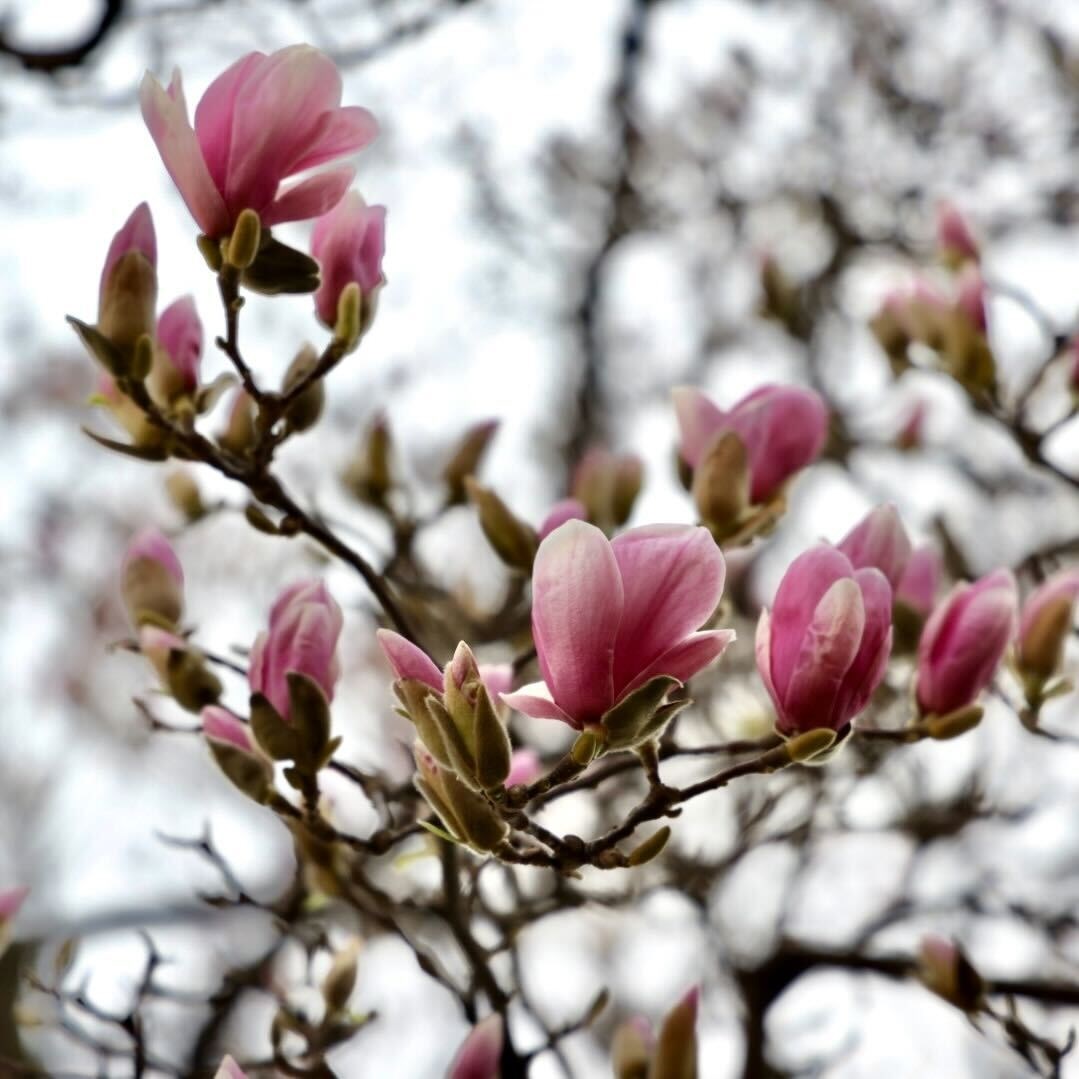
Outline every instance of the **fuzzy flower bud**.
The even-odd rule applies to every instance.
[[[1017,666],[1024,675],[1046,681],[1057,673],[1062,662],[1065,643],[1073,625],[1076,599],[1079,594],[1079,570],[1064,570],[1050,578],[1032,592],[1023,606],[1019,624],[1016,654]]]
[[[950,265],[957,267],[966,261],[977,262],[980,256],[979,247],[966,220],[955,205],[946,201],[940,203],[937,208],[936,227],[937,248],[942,259]]]
[[[149,528],[136,535],[128,546],[121,569],[121,591],[131,624],[136,628],[146,623],[172,627],[179,622],[183,613],[183,571],[175,552],[163,534],[156,529]]]
[[[193,393],[198,388],[200,364],[203,346],[203,329],[192,296],[185,296],[171,303],[160,315],[157,326],[158,349],[148,383],[153,399],[162,402],[170,402],[181,396]]]
[[[140,203],[111,241],[102,273],[99,292],[98,331],[124,354],[132,350],[140,337],[154,333],[157,286],[156,263],[157,259],[156,240],[152,216],[147,203]]]

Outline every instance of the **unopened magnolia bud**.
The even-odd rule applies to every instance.
[[[174,626],[180,621],[183,611],[183,571],[177,556],[165,537],[155,529],[147,529],[137,535],[126,550],[121,572],[121,592],[132,625],[137,628],[147,623],[170,627]]]
[[[649,1023],[642,1018],[634,1017],[621,1024],[616,1030],[611,1047],[611,1063],[615,1079],[647,1079],[654,1040]]]
[[[530,573],[538,545],[538,538],[535,530],[515,516],[497,494],[468,477],[464,482],[469,500],[476,506],[481,527],[495,552],[506,565],[525,573]]]
[[[474,729],[476,772],[476,778],[480,787],[485,790],[492,790],[501,786],[510,774],[512,750],[508,735],[485,687],[478,693],[475,709]]]
[[[143,626],[139,636],[140,650],[155,668],[162,685],[185,710],[198,713],[218,700],[222,691],[221,682],[207,665],[204,657],[183,639],[156,626]]]
[[[238,270],[246,270],[252,265],[259,251],[261,236],[261,224],[258,214],[252,209],[246,208],[239,215],[227,247],[227,262]]]
[[[148,208],[144,202],[134,211],[114,238],[107,255],[100,286],[97,330],[123,353],[129,354],[142,334],[152,335],[154,331],[157,294],[156,241],[152,219]]]
[[[584,729],[576,738],[570,750],[570,756],[575,763],[581,766],[586,766],[602,753],[604,746],[603,736],[593,729]]]
[[[447,488],[449,504],[458,504],[464,501],[466,497],[465,480],[476,473],[493,437],[497,431],[499,424],[495,419],[476,424],[467,431],[447,463],[443,471],[443,479]]]
[[[643,483],[643,463],[635,454],[624,454],[618,458],[615,465],[612,498],[612,517],[616,526],[622,526],[630,517]]]
[[[1062,663],[1065,644],[1073,624],[1076,599],[1079,594],[1079,570],[1065,570],[1053,576],[1032,592],[1022,607],[1015,658],[1020,671],[1027,678],[1045,682],[1057,673]]]
[[[359,500],[377,506],[383,505],[392,486],[391,460],[392,442],[389,426],[384,415],[378,415],[370,427],[355,457],[348,467],[343,478],[347,487]]]
[[[271,763],[256,750],[246,726],[224,709],[217,706],[204,708],[201,714],[204,735],[216,762],[226,777],[242,792],[254,801],[261,803],[266,801],[272,788],[273,772]]]
[[[328,1014],[335,1014],[344,1010],[354,989],[357,975],[357,961],[361,946],[360,938],[353,938],[344,948],[335,955],[332,965],[322,984],[321,990]]]
[[[828,752],[837,742],[837,732],[827,728],[816,728],[808,730],[789,739],[784,743],[784,748],[790,760],[794,763],[808,763]]]
[[[979,1010],[984,993],[984,985],[980,976],[958,945],[953,941],[934,935],[927,935],[921,942],[918,958],[918,974],[924,985],[952,1005],[969,1014]]]
[[[646,864],[659,855],[665,847],[671,835],[671,830],[669,826],[664,826],[634,849],[627,858],[628,865],[634,867]]]
[[[359,284],[351,281],[342,291],[338,299],[337,314],[334,335],[335,341],[345,354],[352,352],[358,343],[363,329],[363,299]]]
[[[699,1002],[699,990],[694,988],[668,1013],[658,1034],[649,1079],[697,1079],[697,1044],[696,1025]]]
[[[292,429],[297,432],[305,431],[314,426],[322,415],[325,399],[325,387],[321,378],[311,383],[287,408],[286,416]],[[318,364],[318,356],[312,346],[306,344],[295,357],[286,373],[282,390],[286,394],[313,372]]]
[[[735,431],[727,431],[716,439],[693,473],[692,492],[700,519],[719,540],[734,532],[750,503],[750,478],[746,446]]]
[[[226,428],[217,436],[217,441],[223,448],[237,456],[244,456],[255,444],[257,437],[255,422],[255,404],[245,390],[239,388],[230,409]]]
[[[178,470],[169,474],[165,480],[165,489],[174,506],[190,521],[199,520],[206,511],[197,482],[188,470]]]

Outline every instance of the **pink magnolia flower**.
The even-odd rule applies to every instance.
[[[542,541],[552,532],[567,521],[572,519],[587,520],[588,512],[584,504],[576,498],[566,498],[555,503],[549,510],[538,529],[538,539]]]
[[[929,546],[922,546],[913,550],[896,588],[895,599],[904,603],[924,617],[928,617],[934,605],[942,574],[942,568],[940,556],[935,549]]]
[[[223,1058],[214,1079],[247,1079],[246,1073],[241,1069],[232,1056],[227,1055]]]
[[[312,580],[294,584],[283,591],[271,609],[269,629],[258,636],[251,652],[249,674],[250,689],[265,696],[283,718],[288,718],[290,702],[287,674],[293,672],[306,675],[319,685],[328,700],[332,701],[340,669],[336,654],[337,643],[343,624],[342,612],[322,581]]]
[[[159,316],[157,326],[157,338],[168,369],[161,377],[166,389],[174,389],[178,392],[191,392],[198,387],[200,362],[203,346],[203,328],[192,297],[188,295],[173,302]]]
[[[756,665],[777,711],[777,728],[782,735],[793,735],[821,727],[841,732],[865,707],[884,675],[892,644],[891,589],[882,572],[874,567],[856,569],[843,552],[823,543],[803,553],[792,563],[779,586],[772,612],[762,611],[756,634]]]
[[[25,886],[19,886],[0,891],[0,922],[10,922],[15,918],[30,892],[30,888]]]
[[[1018,628],[1017,656],[1021,669],[1050,678],[1060,665],[1065,641],[1072,627],[1076,600],[1079,595],[1079,570],[1069,569],[1057,573],[1034,590],[1023,605]]]
[[[140,87],[141,112],[166,167],[201,230],[211,238],[229,234],[242,210],[256,211],[264,227],[319,216],[338,204],[352,180],[355,170],[346,166],[323,171],[285,188],[282,182],[363,148],[377,135],[376,121],[365,108],[341,107],[342,80],[331,59],[310,46],[297,44],[267,56],[256,51],[241,58],[212,82],[196,108],[193,128],[189,120],[179,71],[175,72],[167,91],[148,72]]]
[[[477,1024],[467,1037],[450,1067],[446,1079],[498,1079],[501,1073],[500,1062],[504,1038],[502,1017],[495,1012]]]
[[[979,257],[979,248],[966,220],[953,203],[945,201],[937,205],[936,234],[938,248],[945,257],[960,261],[968,260],[976,262]]]
[[[678,386],[672,393],[681,434],[681,457],[690,467],[696,468],[719,435],[733,430],[745,444],[750,472],[750,499],[758,503],[768,501],[786,480],[819,457],[827,436],[828,417],[822,398],[811,390],[781,385],[766,385],[756,389],[726,413],[698,389]]]
[[[919,643],[916,690],[918,703],[923,712],[944,715],[973,703],[992,678],[1015,630],[1017,599],[1016,582],[1010,571],[1001,568],[972,584],[959,582],[928,618]]]
[[[320,265],[321,283],[314,296],[317,314],[324,324],[332,328],[336,322],[340,295],[349,283],[358,283],[362,297],[369,297],[379,289],[384,282],[382,263],[385,247],[385,229],[386,209],[382,206],[367,206],[358,192],[350,192],[331,211],[319,218],[314,227],[311,243],[311,254]]]
[[[248,753],[256,752],[247,726],[225,708],[218,706],[208,706],[202,710],[201,717],[203,732],[206,738],[220,742],[230,744]]]
[[[502,697],[507,704],[534,718],[557,718],[578,729],[596,722],[624,696],[655,677],[665,675],[684,682],[717,659],[735,635],[731,630],[695,632],[714,612],[722,595],[725,573],[724,558],[706,529],[692,526],[658,525],[631,529],[610,542],[597,527],[573,519],[552,532],[540,545],[534,564],[532,626],[542,681]]]
[[[530,783],[537,779],[542,772],[542,762],[540,756],[534,749],[525,748],[514,751],[511,760],[510,771],[505,780],[505,787]]]
[[[459,687],[464,681],[473,658],[471,651],[464,642],[460,643],[444,674],[424,651],[393,630],[381,629],[376,632],[376,638],[394,673],[395,678],[401,680],[414,680],[424,683],[440,695],[445,691],[447,675],[453,676]],[[480,664],[478,668],[480,678],[493,700],[497,701],[500,695],[510,690],[513,679],[513,669],[511,664]]]
[[[879,568],[894,590],[897,586],[911,555],[912,546],[893,503],[887,503],[873,508],[837,545],[837,549],[847,556],[855,570],[871,567]]]

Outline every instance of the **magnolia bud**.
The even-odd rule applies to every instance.
[[[321,990],[328,1014],[335,1014],[344,1010],[354,989],[357,975],[357,960],[361,947],[360,938],[352,938],[346,946],[334,956],[333,963],[322,984]]]
[[[157,295],[156,242],[152,218],[148,206],[143,202],[135,210],[113,240],[107,255],[100,286],[97,330],[123,353],[129,354],[140,337],[154,334]]]
[[[969,1014],[979,1009],[984,993],[984,987],[981,977],[956,942],[934,935],[927,935],[921,942],[918,958],[918,974],[925,986],[952,1005]]]
[[[121,591],[131,624],[137,628],[146,623],[172,627],[180,621],[183,611],[183,572],[177,556],[164,536],[155,529],[147,529],[137,535],[127,547],[121,571]]]
[[[390,459],[392,444],[389,426],[384,415],[379,414],[370,426],[356,455],[346,470],[343,479],[347,487],[360,501],[379,506],[383,505],[393,483]]]
[[[272,788],[273,772],[271,763],[255,749],[247,727],[225,709],[217,706],[204,708],[201,714],[204,735],[217,764],[228,779],[242,792],[256,802],[265,802]]]
[[[475,425],[468,430],[460,442],[443,470],[443,479],[447,487],[449,504],[458,504],[464,501],[466,496],[465,480],[475,474],[499,426],[499,421],[489,420]]]
[[[253,264],[259,251],[261,236],[261,226],[259,215],[252,209],[246,208],[239,214],[227,247],[227,262],[238,270],[246,270]]]
[[[302,432],[314,426],[322,415],[325,399],[325,389],[323,381],[320,377],[307,386],[299,396],[288,405],[286,415],[292,429],[297,432]],[[287,370],[282,389],[286,395],[315,370],[318,363],[318,356],[313,347],[308,344],[299,351]]]
[[[741,438],[732,430],[719,435],[693,473],[692,493],[700,518],[717,539],[723,539],[734,531],[749,505],[749,486],[750,478],[746,448]]]
[[[696,1023],[699,1004],[699,989],[695,987],[668,1013],[658,1034],[649,1079],[697,1079],[697,1046]]]
[[[1033,592],[1023,606],[1020,619],[1016,654],[1017,666],[1026,677],[1047,681],[1057,673],[1062,663],[1065,643],[1072,628],[1076,598],[1079,594],[1079,570],[1066,570],[1049,579]]]
[[[165,489],[174,506],[190,521],[195,521],[204,516],[206,511],[197,482],[189,470],[178,470],[169,474],[165,480]]]
[[[240,457],[244,456],[254,445],[257,439],[254,402],[244,389],[238,389],[230,409],[226,428],[217,436],[218,443],[229,452]]]
[[[496,494],[469,477],[464,480],[469,500],[477,507],[481,528],[495,552],[506,565],[525,573],[530,573],[538,545],[538,538],[535,530],[515,516]]]
[[[149,660],[157,673],[162,685],[185,710],[198,712],[217,701],[222,691],[221,682],[206,664],[205,658],[183,639],[156,626],[148,625],[142,628],[139,635],[140,652]]]
[[[615,1079],[647,1079],[648,1069],[650,1064],[654,1039],[649,1022],[641,1017],[634,1017],[624,1022],[616,1029],[611,1048],[611,1062]]]

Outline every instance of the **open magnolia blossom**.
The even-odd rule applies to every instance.
[[[776,707],[778,732],[787,737],[820,727],[841,734],[864,708],[884,676],[892,644],[892,591],[882,571],[873,567],[855,570],[845,553],[823,543],[795,558],[780,584],[772,610],[761,612],[756,638],[757,669]]]
[[[343,197],[355,175],[352,166],[340,166],[317,173],[288,187],[283,182],[362,149],[377,135],[377,123],[365,108],[341,106],[342,80],[332,60],[311,46],[295,45],[267,55],[255,51],[237,61],[210,84],[195,111],[194,126],[189,122],[180,73],[175,71],[167,91],[148,72],[140,89],[143,117],[173,181],[203,233],[215,238],[230,234],[242,210],[254,210],[264,226],[317,217],[334,207]]]
[[[543,680],[502,697],[507,704],[532,717],[558,719],[577,729],[600,723],[608,712],[634,692],[658,677],[682,684],[716,660],[735,636],[732,630],[699,630],[714,614],[722,594],[725,575],[724,558],[705,528],[676,525],[654,525],[631,529],[609,542],[598,527],[573,519],[553,531],[540,545],[533,571],[532,633]]]

